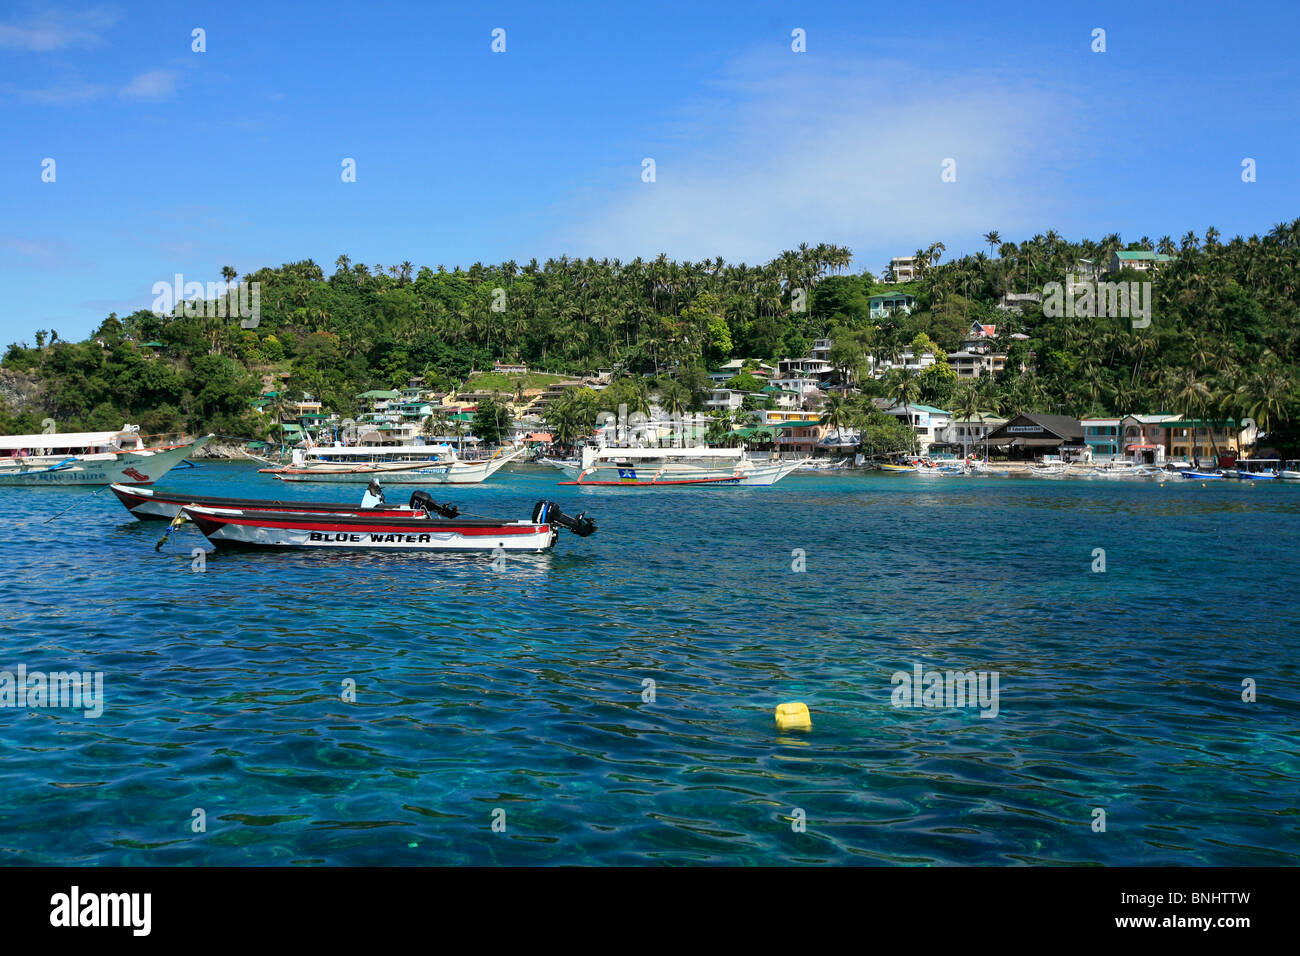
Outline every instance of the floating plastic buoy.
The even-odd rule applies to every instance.
[[[810,713],[806,704],[802,702],[789,702],[780,704],[776,707],[775,718],[778,730],[784,731],[791,730],[810,730],[812,725]]]

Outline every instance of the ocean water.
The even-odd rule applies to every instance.
[[[103,672],[104,711],[96,718],[72,709],[0,708],[0,863],[89,865],[1019,864],[1294,865],[1300,862],[1300,654],[1294,599],[1300,560],[1300,486],[797,474],[771,488],[587,489],[557,488],[558,472],[530,466],[475,486],[430,489],[471,512],[521,518],[543,496],[594,515],[601,529],[588,540],[563,533],[553,554],[513,557],[497,572],[488,556],[214,552],[196,573],[191,552],[207,542],[189,525],[155,553],[164,523],[135,521],[107,490],[2,488],[0,670]],[[915,668],[998,673],[997,716],[985,718],[978,707],[895,707],[893,674]],[[239,496],[360,500],[362,486],[280,485],[246,465],[211,463],[169,475],[158,487]],[[808,733],[777,731],[773,708],[792,699],[808,703],[814,725]]]

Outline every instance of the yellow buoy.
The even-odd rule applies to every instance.
[[[802,702],[789,702],[780,704],[776,707],[775,718],[778,730],[784,731],[793,730],[810,730],[812,725],[810,713],[806,704]]]

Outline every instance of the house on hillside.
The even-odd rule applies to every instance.
[[[881,319],[898,314],[909,315],[915,305],[915,296],[903,293],[885,293],[869,296],[869,314],[872,319]]]
[[[1125,269],[1149,272],[1165,264],[1175,261],[1178,257],[1144,250],[1115,252],[1112,256],[1109,265],[1108,271],[1113,274]]]

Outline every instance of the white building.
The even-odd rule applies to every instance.
[[[898,282],[910,282],[916,278],[915,261],[915,256],[895,257],[891,259],[889,272],[891,277],[889,281]]]
[[[774,379],[770,384],[783,390],[793,392],[802,396],[820,387],[820,380],[808,377],[796,375]]]
[[[888,371],[895,368],[904,368],[914,373],[918,373],[927,367],[936,363],[936,356],[931,352],[923,352],[918,358],[910,348],[903,351],[898,362],[882,358],[878,363],[874,355],[869,360],[871,370],[870,374],[874,378],[880,378]]]
[[[965,448],[974,448],[991,432],[1006,423],[1007,419],[984,413],[977,413],[969,419],[954,415],[939,439],[945,443],[959,445]]]
[[[885,399],[873,399],[873,403],[886,414],[897,417],[913,428],[918,437],[922,454],[926,452],[930,445],[947,440],[945,436],[951,426],[952,413],[932,406],[922,404],[896,405]]]
[[[732,410],[742,407],[745,396],[750,393],[724,388],[710,390],[704,404],[707,411]]]
[[[792,358],[780,360],[778,364],[777,379],[795,376],[805,378],[821,379],[830,374],[833,369],[828,359],[808,357],[809,358]]]

